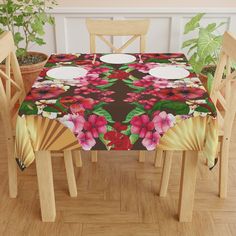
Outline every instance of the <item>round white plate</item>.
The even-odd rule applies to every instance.
[[[59,67],[51,69],[45,74],[50,77],[59,80],[73,80],[75,78],[81,77],[86,75],[87,74],[87,70],[83,68],[79,67],[69,66],[61,66],[63,67]]]
[[[165,66],[161,67],[156,67],[150,70],[149,69],[149,74],[155,77],[160,78],[173,80],[171,79],[180,79],[185,78],[190,75],[189,71],[183,68],[174,66]]]
[[[108,54],[103,56],[102,57],[101,55],[100,60],[106,63],[113,64],[121,64],[130,63],[136,60],[136,57],[132,55],[126,54]]]

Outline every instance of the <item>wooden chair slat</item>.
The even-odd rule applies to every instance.
[[[90,36],[90,52],[92,53],[96,53],[95,36],[99,37],[102,41],[112,49],[112,52],[119,53],[120,53],[132,43],[135,39],[139,37],[140,39],[140,52],[144,52],[145,48],[145,36],[147,33],[149,25],[149,20],[97,20],[87,19],[86,22],[87,28],[89,32]],[[119,48],[117,49],[111,42],[104,38],[104,36],[133,36],[123,45]]]

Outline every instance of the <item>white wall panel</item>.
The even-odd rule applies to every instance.
[[[146,47],[146,52],[175,52],[182,51],[181,46],[183,41],[196,35],[193,34],[187,36],[183,35],[184,26],[187,21],[198,12],[205,12],[207,13],[202,22],[203,24],[225,22],[227,23],[219,30],[221,34],[224,30],[228,29],[236,34],[236,9],[212,8],[207,9],[191,8],[178,9],[164,8],[114,8],[64,8],[54,9],[52,13],[55,17],[55,24],[54,28],[48,26],[45,38],[48,45],[38,48],[32,48],[41,51],[46,52],[49,54],[53,52],[78,52],[85,53],[89,52],[89,35],[86,28],[85,21],[86,18],[101,19],[142,19],[146,18],[150,19],[150,28],[147,36]],[[97,44],[98,52],[110,52],[109,48],[104,43],[97,39]],[[118,46],[125,42],[127,38],[122,36],[121,38],[109,39],[114,42],[114,44]],[[139,42],[137,41],[125,51],[130,52],[134,52],[138,51]]]

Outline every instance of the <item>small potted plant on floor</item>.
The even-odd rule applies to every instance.
[[[225,24],[224,22],[218,24],[214,23],[209,24],[204,27],[200,25],[200,22],[205,13],[200,13],[195,16],[185,25],[184,34],[189,34],[190,32],[197,31],[197,37],[188,40],[183,43],[182,48],[187,48],[189,49],[187,53],[189,57],[189,62],[202,81],[205,87],[210,91],[212,82],[214,75],[219,56],[222,40],[222,35],[217,31],[221,26]]]
[[[11,31],[13,35],[16,47],[17,48],[16,53],[20,66],[26,90],[27,91],[30,89],[33,83],[42,69],[47,60],[48,56],[42,53],[38,52],[34,52],[30,51],[30,47],[35,44],[39,46],[45,44],[45,43],[42,37],[45,34],[44,27],[47,23],[53,25],[54,21],[53,17],[46,12],[50,9],[56,4],[55,0],[3,0],[3,2],[0,6],[0,34],[4,31]],[[1,67],[5,67],[2,64]]]

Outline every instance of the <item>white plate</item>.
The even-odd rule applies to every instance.
[[[149,69],[149,74],[155,77],[160,78],[173,80],[171,79],[180,79],[185,78],[190,75],[189,71],[183,68],[174,66],[165,66],[161,67],[156,67],[150,70]]]
[[[45,74],[50,77],[59,80],[73,80],[75,78],[81,77],[86,75],[87,74],[87,70],[83,68],[79,67],[69,66],[61,66],[63,67],[59,67],[51,69]]]
[[[136,57],[128,54],[108,54],[103,56],[102,57],[101,55],[100,60],[106,63],[113,64],[121,64],[130,63],[136,60]]]

